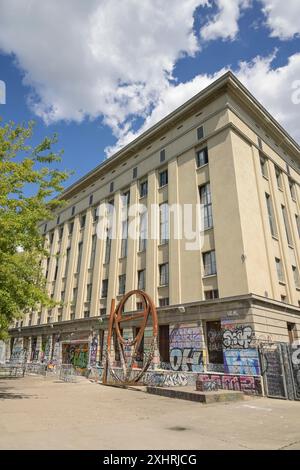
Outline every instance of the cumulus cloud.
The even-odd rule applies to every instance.
[[[300,53],[291,56],[288,60],[287,64],[281,67],[273,68],[272,64],[276,56],[276,52],[268,57],[256,57],[252,62],[241,62],[234,72],[241,81],[267,109],[290,133],[294,138],[300,142],[300,131],[299,126],[300,106],[297,100],[292,100],[295,93],[295,84],[299,83],[300,71]],[[207,74],[199,75],[189,82],[183,83],[177,85],[171,84],[159,101],[157,105],[145,121],[144,125],[135,133],[130,131],[123,134],[115,146],[107,149],[108,154],[112,154],[127,144],[158,121],[203,89],[226,72],[229,70],[224,68],[211,75]]]
[[[200,33],[202,38],[207,41],[210,40],[214,40],[220,38],[224,40],[234,40],[239,30],[238,22],[243,10],[249,7],[251,3],[251,0],[216,0],[216,4],[218,8],[218,11],[208,23],[204,26],[202,28]]]
[[[266,16],[266,22],[271,31],[271,37],[277,37],[283,40],[289,39],[300,34],[300,0],[260,0],[263,5],[263,11]]]

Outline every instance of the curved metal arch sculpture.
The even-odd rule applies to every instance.
[[[150,296],[143,291],[139,290],[133,290],[124,295],[115,309],[115,299],[112,300],[110,313],[108,333],[105,365],[102,383],[108,385],[108,370],[114,379],[122,385],[135,384],[139,382],[149,367],[154,356],[157,345],[158,325],[157,313],[156,308]],[[149,352],[141,370],[132,378],[131,377],[133,366],[136,360],[145,329],[149,319],[151,315],[153,333]],[[138,319],[142,319],[140,326],[139,332],[133,340],[127,340],[122,337],[120,326],[121,323]],[[118,377],[112,366],[111,347],[112,335],[115,330],[123,371],[123,377]],[[134,314],[123,316],[124,307],[128,299],[135,294],[142,300],[143,311]],[[129,361],[125,360],[124,347],[133,347]]]

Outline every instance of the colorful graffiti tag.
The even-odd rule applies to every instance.
[[[75,368],[82,369],[86,369],[88,364],[89,354],[89,343],[62,343],[62,348],[63,364],[72,364]]]
[[[185,371],[200,372],[204,370],[203,361],[203,337],[199,326],[182,326],[178,327],[174,327],[170,335],[170,365],[172,370],[179,371]]]
[[[90,357],[89,362],[90,366],[95,366],[97,362],[98,341],[97,337],[93,337],[90,346]]]
[[[199,374],[197,378],[196,385],[196,391],[208,391],[225,390],[240,391],[249,394],[262,395],[262,385],[260,377],[246,376],[207,374]]]

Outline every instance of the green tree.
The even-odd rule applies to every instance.
[[[37,146],[31,145],[34,123],[30,121],[27,125],[4,124],[0,123],[0,339],[7,337],[7,331],[13,320],[21,317],[27,309],[33,309],[43,306],[52,307],[53,303],[46,292],[46,283],[41,266],[41,261],[44,257],[49,255],[44,245],[44,239],[39,229],[39,225],[45,220],[53,218],[53,211],[62,206],[64,201],[58,197],[63,189],[63,183],[68,177],[70,173],[57,169],[57,163],[61,161],[62,152],[55,153],[52,146],[57,143],[57,136],[47,137]]]

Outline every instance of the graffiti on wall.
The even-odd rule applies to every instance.
[[[13,344],[12,352],[11,354],[10,361],[14,363],[22,363],[25,361],[26,355],[26,351],[23,346],[23,342],[22,338],[15,338]]]
[[[251,326],[247,325],[243,325],[229,324],[223,321],[221,326],[224,326],[222,339],[223,341],[223,347],[226,349],[249,349],[251,345],[254,340],[254,334]]]
[[[56,365],[59,364],[60,360],[60,336],[58,335],[54,335],[53,340],[53,346],[52,361],[51,359],[52,364]]]
[[[5,363],[6,355],[6,345],[4,341],[0,340],[0,364],[3,363]]]
[[[40,358],[41,362],[49,362],[51,358],[51,337],[49,336],[42,338],[42,345],[41,356]]]
[[[174,327],[170,334],[170,365],[172,370],[179,371],[183,371],[200,372],[204,370],[203,363],[203,337],[199,326],[180,326],[178,327]]]
[[[90,358],[89,360],[90,366],[95,366],[97,362],[98,341],[98,340],[96,336],[94,336],[90,344]]]
[[[62,346],[63,364],[72,364],[75,368],[82,369],[87,368],[89,356],[89,343],[64,343]]]
[[[258,395],[262,395],[262,386],[260,377],[246,376],[227,375],[207,374],[199,374],[197,378],[196,386],[196,390],[201,391],[208,391],[225,390],[240,391],[245,393]]]
[[[229,349],[224,351],[224,369],[225,373],[234,374],[256,375],[260,375],[260,367],[259,354],[257,349]]]

